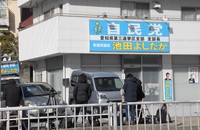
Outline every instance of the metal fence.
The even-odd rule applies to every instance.
[[[200,101],[192,101],[188,102],[142,102],[120,103],[91,104],[70,105],[56,106],[40,106],[18,107],[14,107],[0,108],[1,119],[0,120],[0,130],[10,130],[14,129],[21,130],[30,130],[34,129],[39,130],[53,130],[51,129],[60,130],[64,129],[79,130],[133,130],[131,129],[140,130],[190,130],[199,130],[200,128],[199,111],[200,113],[199,107]],[[128,115],[132,106],[135,106],[135,108],[139,108],[135,111],[136,116],[135,120],[132,121],[130,117],[129,117],[127,122],[125,116],[126,112],[125,107],[128,111]],[[161,109],[164,103],[167,107],[166,122],[162,122],[162,113]],[[80,113],[76,115],[76,111],[81,107]],[[138,107],[141,105],[141,108]]]

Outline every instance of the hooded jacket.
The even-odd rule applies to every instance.
[[[134,77],[136,81],[137,87],[137,100],[139,101],[143,100],[141,99],[145,97],[145,95],[142,89],[142,84],[141,80],[136,78],[137,77]]]
[[[87,83],[87,79],[85,74],[81,74],[78,79],[78,83],[75,84],[74,93],[73,91],[74,99],[76,102],[85,102],[89,100],[91,96],[91,88],[89,84]]]
[[[14,79],[10,79],[10,81],[8,85],[6,86],[5,87],[3,93],[3,98],[5,101],[5,105],[11,107],[19,106],[20,104],[21,96],[22,98],[21,88],[17,86],[15,81]]]
[[[137,86],[138,86],[136,82],[136,79],[133,77],[128,78],[125,82],[124,87],[125,98],[125,101],[130,102],[136,102],[137,100]]]

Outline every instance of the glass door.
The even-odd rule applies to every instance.
[[[159,82],[160,76],[160,68],[156,67],[146,67],[144,68],[143,69],[143,86],[144,90],[143,88],[145,95],[145,101],[159,101],[161,88],[159,87],[161,86]]]
[[[160,86],[162,86],[159,81],[160,79],[160,67],[146,67],[142,68],[128,68],[124,69],[125,77],[128,74],[132,74],[143,82],[142,83],[143,90],[145,94],[145,101],[159,101],[160,97],[160,93],[161,89]]]

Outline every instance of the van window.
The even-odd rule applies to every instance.
[[[119,91],[123,86],[122,82],[121,81],[118,77],[103,77],[101,78],[95,78],[95,80],[94,78],[95,84],[97,91]]]
[[[87,78],[87,82],[90,86],[93,90],[93,84],[91,78]]]
[[[71,86],[75,86],[75,85],[78,81],[78,76],[76,75],[72,75],[71,80]]]
[[[87,78],[87,82],[91,87],[92,85],[92,80],[89,78]]]
[[[121,83],[121,79],[120,81],[117,77],[116,79],[113,80],[115,80],[116,88],[121,89],[123,86],[122,81]]]

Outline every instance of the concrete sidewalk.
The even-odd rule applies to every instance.
[[[174,123],[156,124],[138,124],[127,126],[129,125],[123,125],[122,128],[119,126],[118,125],[117,130],[147,130],[178,130],[198,130],[199,126],[199,119],[196,117],[192,117],[190,120],[190,117],[184,117],[186,118],[178,117],[177,117],[176,121],[172,122]],[[109,126],[105,125],[102,126],[94,127],[93,126],[93,130],[114,130],[114,128],[112,125],[109,129]],[[88,130],[92,130],[92,128],[91,126],[87,127],[79,126],[75,128],[68,128],[68,130],[84,130],[82,129]],[[60,128],[59,130],[61,130]]]

